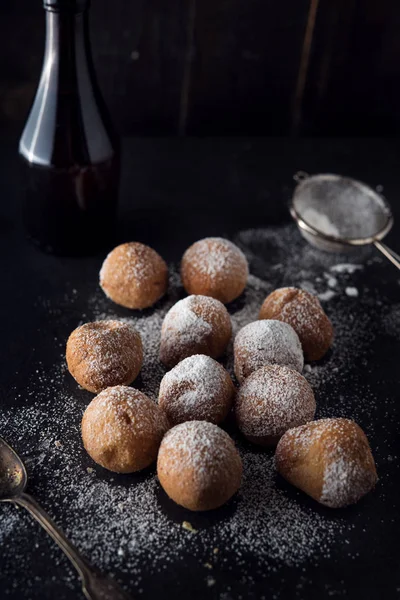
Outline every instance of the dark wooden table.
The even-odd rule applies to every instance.
[[[386,240],[400,252],[400,199],[400,150],[396,141],[373,139],[344,140],[226,139],[125,140],[119,233],[120,240],[137,239],[156,247],[168,261],[178,261],[184,249],[196,239],[209,235],[234,236],[240,229],[261,228],[288,222],[287,202],[293,188],[292,175],[299,169],[314,173],[327,171],[350,175],[374,186],[381,184],[393,208],[398,225]],[[255,568],[253,578],[244,578],[233,553],[226,549],[226,562],[213,566],[214,585],[206,585],[203,565],[186,553],[183,563],[173,559],[163,574],[153,577],[144,561],[139,585],[135,574],[114,573],[137,597],[197,599],[293,598],[318,599],[333,596],[352,598],[398,598],[400,591],[398,523],[400,488],[398,443],[400,323],[393,322],[394,332],[377,332],[363,362],[354,366],[354,378],[363,379],[370,393],[383,400],[374,411],[375,426],[371,441],[376,457],[380,480],[377,490],[358,506],[334,515],[312,505],[325,518],[342,519],[351,548],[345,547],[343,539],[333,540],[330,558],[314,556],[292,567],[287,565],[271,570]],[[63,498],[51,493],[51,482],[46,474],[42,480],[40,464],[48,458],[35,433],[29,436],[26,422],[20,433],[9,419],[43,401],[43,391],[38,381],[38,397],[31,390],[39,366],[45,373],[61,355],[65,338],[86,311],[88,298],[95,287],[102,256],[82,259],[58,258],[41,254],[24,239],[19,220],[18,175],[15,140],[5,141],[0,145],[0,274],[1,278],[0,431],[32,465],[29,489],[60,524],[66,527],[79,547],[80,541],[71,524],[65,522]],[[79,597],[79,588],[65,559],[28,516],[10,506],[0,506],[0,598],[43,600],[56,598],[68,600]],[[362,306],[374,322],[381,312],[400,305],[400,275],[395,269],[382,261],[359,277],[374,293]],[[78,424],[70,441],[86,468],[92,464],[80,447]],[[341,381],[338,373],[338,392],[352,393],[352,380]],[[357,406],[357,416],[363,426],[368,427],[369,412]],[[65,299],[76,286],[80,295],[72,307]],[[83,547],[87,555],[97,563],[96,548]],[[81,391],[83,408],[92,396]],[[251,571],[252,557],[248,555],[246,572]],[[104,481],[110,482],[112,475],[103,473]],[[77,390],[72,381],[66,379],[71,390]],[[309,501],[297,495],[301,504]],[[283,486],[286,494],[295,493]],[[385,453],[391,448],[390,461]]]

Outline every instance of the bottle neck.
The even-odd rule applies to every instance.
[[[20,152],[29,162],[46,166],[51,165],[62,168],[75,164],[96,164],[109,159],[114,153],[114,137],[108,114],[98,87],[91,54],[88,18],[88,8],[82,11],[60,10],[46,10],[46,38],[44,62],[40,81],[33,105],[20,141]]]
[[[78,13],[88,9],[90,4],[90,0],[43,0],[43,5],[46,11]]]
[[[81,12],[59,11],[52,11],[48,10],[46,13],[46,34],[45,57],[45,63],[50,69],[56,62],[60,72],[68,76],[68,71],[75,71],[91,60],[89,38],[88,15],[88,9]]]

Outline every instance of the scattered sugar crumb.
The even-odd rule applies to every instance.
[[[198,533],[198,530],[195,529],[190,522],[186,521],[183,521],[182,524],[182,528],[192,533]]]
[[[352,297],[358,297],[359,293],[358,289],[354,287],[350,286],[345,288],[345,292],[347,296]]]
[[[332,276],[328,273],[324,273],[324,276],[326,280],[328,287],[333,288],[334,288],[337,286],[338,282],[337,278],[333,276]]]
[[[317,294],[319,299],[324,302],[325,300],[326,302],[330,300],[337,295],[336,294],[332,289],[331,289],[329,289],[324,292]]]
[[[395,339],[400,339],[400,303],[396,303],[391,306],[385,314],[383,320],[383,329],[387,334]]]
[[[352,274],[358,270],[362,270],[364,268],[363,265],[357,264],[345,263],[342,263],[331,266],[330,269],[331,271],[337,273],[343,273]]]
[[[134,476],[112,476],[100,468],[96,477],[86,468],[90,461],[83,449],[79,429],[83,411],[92,396],[78,387],[65,369],[64,347],[67,336],[80,322],[109,318],[127,320],[141,333],[145,350],[145,360],[137,386],[153,399],[157,399],[159,384],[166,370],[158,361],[160,328],[165,314],[184,295],[176,268],[172,266],[169,293],[155,310],[128,313],[114,305],[98,290],[89,294],[84,311],[77,313],[77,301],[70,312],[74,296],[69,290],[69,300],[63,296],[38,301],[54,330],[49,338],[55,349],[53,367],[34,358],[27,371],[23,405],[3,407],[0,431],[19,450],[22,438],[30,451],[25,456],[29,477],[29,491],[47,505],[69,537],[96,567],[129,581],[133,596],[147,596],[151,578],[161,578],[163,571],[194,556],[200,568],[223,547],[223,557],[213,567],[219,584],[219,564],[234,565],[238,580],[245,581],[250,596],[256,583],[294,567],[298,574],[310,564],[333,560],[341,553],[337,541],[351,538],[351,532],[370,531],[363,518],[362,506],[346,516],[316,510],[298,491],[289,491],[278,484],[272,453],[255,450],[233,431],[244,465],[244,480],[239,494],[202,528],[202,517],[194,516],[188,530],[184,525],[185,513],[163,500],[154,468]],[[370,362],[375,336],[383,331],[395,345],[400,329],[400,304],[392,305],[373,275],[368,293],[364,290],[356,302],[349,302],[343,291],[346,285],[358,284],[356,271],[363,269],[385,269],[379,260],[369,260],[368,248],[354,256],[360,264],[338,263],[338,256],[319,252],[305,243],[292,226],[241,231],[234,240],[249,258],[252,274],[243,296],[229,306],[234,334],[245,325],[256,320],[263,300],[274,288],[308,282],[319,295],[336,290],[335,300],[325,306],[335,328],[334,346],[324,361],[305,366],[304,372],[317,397],[318,417],[347,416],[359,422],[370,438],[380,464],[389,467],[397,464],[395,444],[385,432],[386,425],[377,419],[377,407],[386,406],[388,423],[396,398],[377,396],[359,372],[371,374],[376,366]],[[13,585],[19,585],[22,571],[26,590],[41,586],[41,579],[30,573],[25,542],[30,522],[13,506],[4,506],[0,512],[0,546],[6,550],[2,555],[2,573],[9,587],[3,592],[12,596]],[[232,344],[222,362],[233,375]],[[328,289],[325,273],[335,273],[337,287]],[[52,546],[48,556],[49,561],[58,561],[58,550]],[[75,574],[65,574],[67,586],[76,583]],[[78,282],[74,282],[79,298],[83,296]],[[53,440],[62,440],[62,453]],[[226,586],[224,593],[237,600]],[[181,528],[198,535],[184,535]],[[380,488],[373,492],[383,499]]]

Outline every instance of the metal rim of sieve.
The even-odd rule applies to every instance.
[[[301,230],[315,237],[320,238],[333,243],[351,246],[359,246],[371,244],[384,238],[393,226],[393,217],[389,203],[384,197],[367,185],[357,180],[351,178],[333,174],[321,174],[309,176],[305,171],[300,171],[294,175],[294,179],[298,184],[295,188],[289,208],[291,215]],[[296,208],[296,199],[299,197],[306,182],[308,183],[326,181],[337,182],[341,180],[346,180],[357,187],[362,193],[371,197],[375,203],[380,208],[386,219],[385,224],[372,236],[361,238],[349,238],[333,236],[322,232],[304,220]]]

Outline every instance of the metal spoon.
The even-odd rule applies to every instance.
[[[74,546],[67,539],[61,530],[57,527],[49,516],[25,490],[27,482],[27,473],[23,462],[12,448],[0,436],[0,502],[11,502],[27,509],[31,514],[42,526],[68,557],[80,576],[82,584],[82,590],[87,600],[129,600],[129,596],[120,588],[116,582],[97,573],[82,557]]]

